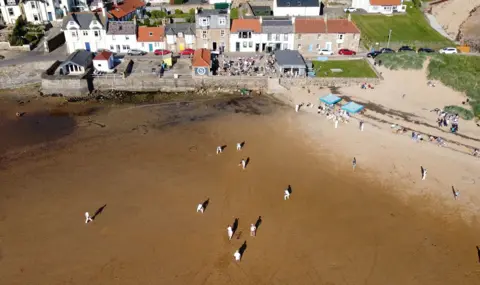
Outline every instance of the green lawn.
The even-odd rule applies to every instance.
[[[352,18],[361,31],[362,35],[362,39],[366,47],[373,46],[378,42],[380,47],[385,46],[388,41],[389,30],[392,30],[390,41],[393,45],[391,46],[398,49],[397,45],[412,45],[417,48],[421,47],[440,48],[451,45],[451,42],[433,29],[432,29],[422,13],[416,8],[407,8],[407,13],[390,16],[380,15],[366,15],[352,14]]]
[[[361,59],[362,60],[343,60],[319,61],[313,61],[313,66],[316,72],[316,77],[335,77],[358,78],[373,78],[377,77],[375,73],[370,66],[365,60]],[[342,72],[331,72],[330,68],[331,69],[342,69]]]

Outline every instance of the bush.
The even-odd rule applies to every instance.
[[[470,120],[474,118],[474,115],[472,111],[468,109],[458,106],[446,106],[445,108],[444,106],[444,111],[449,112],[447,113],[458,114],[462,119],[469,120]]]
[[[230,18],[233,19],[238,19],[239,15],[238,12],[238,8],[232,8],[230,12]]]
[[[175,9],[175,15],[179,15],[183,14],[183,11],[180,9]]]
[[[422,69],[426,58],[425,54],[419,54],[412,52],[400,52],[398,53],[387,53],[381,54],[376,57],[376,61],[382,60],[382,65],[388,68],[393,70],[406,69],[413,69],[418,70]]]
[[[180,5],[184,3],[184,0],[174,0],[174,4],[176,5]]]
[[[26,43],[26,41],[25,36],[27,32],[26,23],[23,18],[24,17],[18,17],[15,23],[15,25],[12,31],[12,32],[9,36],[9,43],[13,46],[20,46]]]
[[[150,16],[149,17],[156,19],[162,19],[166,17],[167,16],[166,12],[158,10],[154,10],[150,12]]]

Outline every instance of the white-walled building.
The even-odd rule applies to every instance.
[[[114,66],[114,57],[112,52],[104,51],[103,51],[99,53],[93,58],[93,66],[97,71],[106,72],[113,72]]]
[[[321,10],[321,0],[273,0],[273,15],[276,16],[320,16]]]
[[[68,0],[23,0],[23,8],[25,16],[26,21],[35,24],[40,24],[60,20],[68,13],[70,6]]]
[[[359,9],[363,9],[369,13],[391,14],[395,12],[406,12],[406,5],[403,4],[404,0],[352,0],[352,7]]]
[[[260,16],[261,26],[262,26],[261,41],[260,51],[266,51],[283,50],[287,49],[294,50],[294,26],[295,16],[290,19],[263,19]]]
[[[21,9],[19,5],[20,0],[0,0],[0,10],[2,19],[5,25],[6,24],[14,24],[18,17],[22,15],[22,13]]]
[[[214,4],[221,3],[226,3],[231,4],[232,0],[208,0],[208,3],[212,5]]]
[[[166,45],[166,49],[176,52],[182,51],[188,48],[195,49],[196,42],[195,31],[196,33],[195,23],[173,23],[171,24],[167,24],[165,27]]]
[[[127,53],[131,49],[137,48],[136,29],[136,25],[135,21],[108,21],[107,27],[106,38],[106,49],[118,53]]]
[[[230,52],[253,52],[260,51],[261,46],[262,34],[262,30],[261,23],[259,19],[233,19],[230,32]]]
[[[62,26],[62,31],[64,31],[66,43],[67,43],[68,52],[71,53],[79,49],[83,49],[87,51],[95,52],[101,49],[106,49],[106,32],[107,20],[105,16],[99,13],[86,12],[70,13],[68,16],[64,18]]]
[[[137,46],[136,48],[146,52],[153,52],[157,49],[165,49],[164,31],[164,27],[153,27],[141,26],[138,27],[137,42]]]

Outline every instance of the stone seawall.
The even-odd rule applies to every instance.
[[[364,83],[371,84],[375,85],[380,83],[381,79],[377,78],[321,78],[318,77],[314,78],[279,78],[279,84],[288,90],[292,87],[299,87],[303,86],[308,88],[309,87],[346,87],[358,85],[359,86]]]
[[[41,92],[46,95],[57,94],[61,94],[67,97],[83,97],[88,95],[90,90],[88,80],[77,77],[66,78],[64,77],[60,78],[56,78],[53,76],[43,76],[42,81]]]

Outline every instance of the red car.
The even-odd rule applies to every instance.
[[[179,52],[179,55],[187,55],[189,56],[194,54],[195,50],[194,49],[190,49],[189,48],[185,49]]]
[[[161,49],[156,49],[154,52],[155,55],[164,55],[172,53],[170,52],[172,51]]]
[[[356,55],[356,52],[348,49],[340,49],[338,53],[340,55]]]

